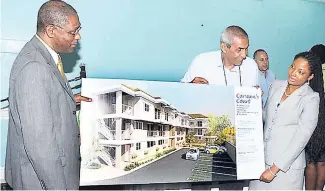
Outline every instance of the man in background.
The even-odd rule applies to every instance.
[[[76,118],[76,102],[92,100],[78,95],[74,97],[63,70],[63,64],[59,53],[72,53],[81,37],[79,33],[81,26],[76,10],[70,5],[62,1],[55,0],[44,3],[39,9],[37,19],[37,34],[26,44],[18,55],[12,67],[9,82],[9,123],[6,155],[5,178],[7,183],[15,190],[45,190],[49,189],[64,190],[79,190],[80,168],[80,136]]]
[[[255,51],[253,57],[258,66],[260,78],[260,86],[263,92],[262,99],[262,105],[264,109],[264,107],[268,97],[270,87],[272,83],[275,79],[275,75],[273,73],[269,68],[269,59],[268,55],[266,51],[262,49],[259,49]]]

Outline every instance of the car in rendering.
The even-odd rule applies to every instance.
[[[221,147],[219,148],[225,152],[227,152],[227,148],[224,146],[219,146]]]
[[[200,151],[199,150],[198,148],[190,148],[185,154],[185,159],[188,160],[198,160]]]
[[[218,145],[208,145],[205,147],[205,151],[207,154],[211,154],[209,153],[213,154],[216,153],[220,151],[220,146]]]

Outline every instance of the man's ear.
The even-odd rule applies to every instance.
[[[226,53],[228,48],[227,49],[227,45],[223,42],[220,43],[220,48],[223,53]]]
[[[53,38],[54,36],[54,27],[56,26],[51,25],[47,25],[49,26],[46,26],[44,30],[45,30],[45,34],[50,38]]]
[[[309,75],[308,81],[312,80],[314,78],[314,74],[313,73],[310,77]]]

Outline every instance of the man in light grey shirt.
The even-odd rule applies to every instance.
[[[259,71],[260,78],[260,86],[263,92],[262,101],[262,105],[264,109],[264,107],[266,102],[269,94],[269,90],[272,83],[275,79],[275,75],[273,73],[269,68],[269,59],[268,55],[266,51],[262,49],[259,49],[255,51],[253,56],[255,61],[256,61]]]

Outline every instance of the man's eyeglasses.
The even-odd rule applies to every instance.
[[[80,31],[82,27],[81,26],[74,31],[67,31],[63,28],[57,25],[53,25],[52,23],[52,25],[61,29],[65,32],[73,36],[74,37],[78,34],[79,34]]]

